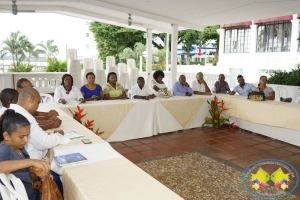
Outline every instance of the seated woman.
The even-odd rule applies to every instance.
[[[163,81],[164,76],[165,76],[163,71],[159,70],[154,72],[153,77],[154,79],[150,81],[150,86],[151,90],[155,95],[160,97],[165,96],[172,96],[172,95],[169,90],[168,92],[166,85]]]
[[[62,78],[62,81],[61,86],[60,86],[55,89],[54,98],[55,102],[66,104],[68,100],[69,101],[78,101],[85,102],[85,101],[79,89],[75,86],[73,86],[73,77],[69,74],[64,74]]]
[[[127,99],[127,96],[125,92],[124,88],[121,84],[117,83],[117,77],[116,73],[112,72],[110,72],[107,77],[107,83],[103,90],[104,95],[108,100],[119,99]]]
[[[20,179],[23,183],[29,199],[32,200],[39,200],[39,192],[32,188],[32,181],[29,170],[29,167],[33,166],[39,168],[43,168],[43,174],[45,175],[49,172],[50,168],[49,164],[44,161],[36,160],[30,158],[27,152],[24,147],[28,140],[28,136],[30,132],[30,122],[22,115],[18,113],[11,109],[7,109],[4,113],[0,118],[0,138],[1,142],[0,149],[0,164],[1,173],[7,173],[11,172],[15,176]],[[9,162],[2,162],[4,161],[11,161]]]
[[[95,74],[92,72],[90,72],[86,74],[86,79],[88,83],[86,85],[82,86],[80,90],[85,100],[89,101],[90,100],[94,99],[98,97],[102,97],[103,95],[102,88],[99,84],[95,84]]]
[[[268,87],[266,86],[267,82],[267,77],[265,76],[261,76],[259,82],[258,87],[255,87],[251,90],[254,91],[258,91],[256,92],[262,91],[264,92],[266,99],[270,100],[274,100],[275,98],[275,91],[270,87]]]

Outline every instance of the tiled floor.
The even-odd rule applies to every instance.
[[[292,165],[300,172],[300,147],[296,146],[254,133],[240,129],[232,130],[228,128],[216,129],[205,127],[163,134],[147,138],[133,140],[122,142],[113,142],[109,144],[121,154],[133,162],[137,163],[176,155],[189,152],[198,151],[207,156],[238,169],[242,170],[255,161],[268,158],[272,158],[284,160]],[[297,194],[300,190],[300,187],[297,188]]]

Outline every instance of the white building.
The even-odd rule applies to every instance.
[[[220,37],[219,60],[218,66],[228,68],[228,71],[231,75],[231,86],[236,84],[236,76],[239,74],[243,74],[247,82],[258,82],[259,76],[271,70],[283,70],[290,71],[295,65],[295,64],[300,62],[299,41],[297,40],[299,37],[300,27],[299,22],[300,14],[295,14],[293,15],[258,20],[229,24],[225,24],[221,26]]]

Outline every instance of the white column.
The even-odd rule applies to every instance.
[[[171,50],[171,78],[172,88],[173,86],[177,80],[177,51],[178,33],[178,25],[176,25],[172,24],[172,33]]]
[[[291,42],[290,52],[291,54],[291,58],[295,64],[297,61],[298,45],[300,44],[298,44],[299,32],[299,21],[300,21],[298,18],[297,20],[297,15],[298,14],[294,15],[294,19],[290,21],[292,22]]]
[[[166,41],[166,72],[168,72],[169,71],[168,66],[169,60],[168,56],[169,52],[169,33],[167,33],[167,34],[166,38],[167,36]]]
[[[251,28],[251,33],[250,50],[249,55],[250,59],[249,66],[246,68],[244,68],[244,76],[247,82],[258,82],[257,74],[258,72],[257,65],[255,62],[256,56],[257,35],[257,25],[254,24],[250,26]]]
[[[219,58],[217,66],[218,64],[218,66],[222,66],[223,59],[224,53],[225,37],[225,29],[220,28],[222,29],[220,29],[219,40]]]
[[[146,60],[146,66],[147,78],[146,82],[148,86],[149,84],[150,79],[151,81],[152,64],[152,29],[148,29],[147,27],[147,31],[146,46],[147,55]]]

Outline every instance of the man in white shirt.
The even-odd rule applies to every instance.
[[[131,98],[134,99],[152,99],[154,98],[154,94],[151,91],[146,85],[145,87],[145,82],[143,77],[139,77],[137,80],[137,84],[133,86],[132,85],[131,94]]]
[[[210,95],[212,94],[211,91],[207,85],[208,84],[204,81],[203,74],[202,72],[198,72],[196,75],[196,81],[195,79],[192,83],[192,88],[195,95]]]
[[[64,132],[62,131],[56,131],[56,133],[50,135],[42,130],[35,119],[32,115],[38,108],[40,101],[41,103],[41,98],[39,94],[35,89],[30,87],[25,87],[27,88],[22,89],[19,95],[19,98],[17,104],[11,104],[9,109],[12,109],[26,117],[30,123],[30,129],[29,140],[25,147],[29,154],[31,159],[40,159],[44,158],[48,150],[49,149],[59,144],[67,144],[71,140],[63,136]]]
[[[228,94],[233,95],[237,92],[240,95],[247,96],[250,91],[254,88],[254,85],[252,84],[246,83],[242,75],[238,75],[237,80],[239,84],[240,85],[238,85]]]
[[[11,104],[16,104],[18,100],[18,95],[19,95],[18,91],[11,88],[5,88],[7,89],[3,89],[0,94],[0,99],[2,106],[2,108],[0,110],[0,116],[9,108]]]

